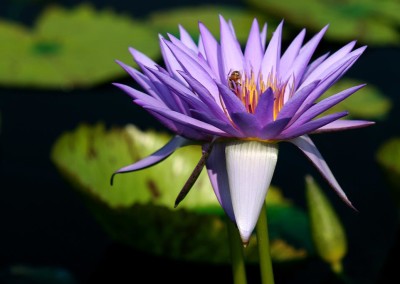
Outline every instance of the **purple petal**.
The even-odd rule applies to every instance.
[[[231,198],[227,173],[226,167],[225,150],[225,143],[215,143],[206,163],[207,172],[216,196],[218,200],[228,217],[233,221],[235,221]]]
[[[158,64],[154,62],[154,61],[144,54],[137,50],[131,47],[130,46],[129,50],[133,57],[136,63],[140,66],[146,66],[152,68],[156,67]]]
[[[312,106],[306,111],[293,123],[293,127],[303,124],[318,116],[319,115],[345,99],[364,86],[366,85],[364,84],[357,86],[345,90],[341,92],[331,96],[319,102]]]
[[[289,118],[285,118],[281,119],[278,119],[266,125],[261,129],[260,133],[261,133],[260,137],[261,139],[270,140],[276,140],[276,139],[286,126],[290,120]]]
[[[139,99],[141,101],[147,104],[150,104],[162,107],[168,107],[161,101],[157,100],[149,95],[139,91],[126,85],[121,84],[117,83],[113,83],[113,85],[121,89],[122,90],[135,100]]]
[[[236,113],[247,112],[243,104],[239,98],[227,87],[226,86],[221,84],[217,84],[219,91],[220,94],[223,100],[225,106],[229,114],[234,113]]]
[[[205,53],[208,64],[211,68],[219,81],[226,80],[226,76],[222,67],[221,49],[219,44],[214,37],[205,26],[205,25],[199,22],[199,27],[202,41],[204,46]]]
[[[337,120],[349,114],[346,110],[342,112],[334,113],[335,114],[330,114],[314,120],[308,122],[304,124],[298,126],[294,126],[292,125],[288,128],[283,131],[278,137],[278,139],[291,139],[308,133],[312,132],[321,127],[332,122],[333,121]]]
[[[310,94],[303,103],[294,116],[293,120],[295,120],[305,111],[311,107],[318,98],[338,80],[342,77],[345,71],[358,59],[359,55],[352,57],[345,62],[341,65],[330,74],[323,78],[320,83]]]
[[[269,76],[276,76],[279,74],[279,70],[281,51],[281,43],[282,39],[281,38],[282,34],[283,20],[278,26],[273,35],[262,60],[261,67],[261,73],[264,81],[268,80]]]
[[[246,67],[246,73],[250,75],[252,71],[256,75],[258,74],[263,53],[263,48],[261,43],[259,26],[257,19],[254,19],[251,28],[247,42],[245,50],[245,60],[248,65]]]
[[[316,81],[301,89],[294,94],[291,99],[290,99],[285,103],[280,111],[277,116],[277,119],[286,118],[292,118],[297,111],[307,98],[308,96],[315,88],[319,83],[319,81]]]
[[[328,52],[314,60],[313,62],[308,65],[305,72],[303,76],[303,78],[300,84],[302,84],[304,81],[309,75],[310,74],[328,57],[330,53]]]
[[[348,205],[354,209],[353,205],[349,200],[344,192],[336,180],[334,176],[320,153],[310,138],[306,135],[298,137],[289,141],[298,147],[309,159],[319,171],[344,202]]]
[[[221,48],[221,52],[224,69],[223,73],[227,79],[229,73],[235,70],[240,71],[244,71],[244,65],[243,54],[239,43],[232,32],[232,30],[222,16],[220,16],[220,26]],[[221,77],[221,82],[224,83],[226,82],[226,78],[224,81]]]
[[[189,89],[185,86],[181,84],[181,83],[157,70],[153,70],[149,69],[149,71],[153,73],[156,77],[173,91],[172,93],[177,95],[178,97],[182,99],[187,103],[193,108],[204,111],[208,110],[205,104]],[[186,107],[182,112],[186,114],[188,114],[188,110]],[[179,99],[178,98],[177,103],[178,104],[179,103]],[[182,105],[182,110],[184,106],[185,105],[179,104]]]
[[[314,52],[328,27],[329,26],[326,26],[317,34],[302,47],[296,59],[293,63],[292,69],[288,72],[287,77],[288,78],[293,74],[295,79],[296,79],[294,87],[296,90],[303,76],[307,66]]]
[[[155,88],[153,84],[149,78],[130,66],[127,65],[122,62],[117,60],[116,62],[144,89],[147,93],[153,97],[162,101],[162,99],[160,98],[158,93],[154,91]]]
[[[199,53],[194,51],[187,46],[181,41],[169,33],[168,35],[173,45],[177,47],[181,52],[185,53],[185,55],[189,57],[200,65],[212,79],[216,79],[216,77],[214,73],[209,66],[206,61]],[[184,69],[186,67],[182,65]]]
[[[258,120],[261,126],[262,127],[271,122],[272,122],[273,118],[273,117],[274,95],[272,89],[268,88],[265,92],[260,95],[259,100],[254,113],[255,118]]]
[[[265,23],[261,31],[260,36],[262,47],[262,48],[264,51],[266,47],[267,33],[267,24]]]
[[[197,143],[179,136],[174,136],[169,142],[160,149],[148,156],[128,166],[122,168],[118,170],[112,175],[111,180],[111,184],[113,183],[113,179],[116,174],[123,173],[131,172],[143,169],[154,165],[162,161],[172,154],[175,150],[181,147],[197,144]]]
[[[296,37],[291,43],[282,56],[280,62],[280,72],[281,76],[284,75],[283,79],[285,82],[288,78],[287,73],[290,77],[289,71],[293,63],[298,55],[304,39],[305,35],[305,29],[303,29]]]
[[[230,135],[230,136],[235,137],[244,137],[244,136],[240,131],[233,127],[233,125],[228,121],[218,119],[212,116],[208,113],[204,111],[192,110],[191,111],[192,117],[196,119],[200,120],[216,127],[222,130]]]
[[[255,115],[246,112],[242,112],[240,113],[233,113],[230,115],[232,120],[244,135],[246,137],[258,137],[261,129],[260,123],[258,121],[254,116]]]
[[[188,55],[177,46],[170,42],[166,41],[165,42],[181,65],[185,72],[196,78],[202,85],[206,86],[210,93],[214,95],[218,93],[218,89],[215,84],[214,81],[210,75],[203,67],[199,62]]]
[[[189,48],[190,49],[197,54],[199,52],[198,48],[196,44],[193,40],[189,33],[184,29],[182,25],[179,25],[180,38],[183,44]]]
[[[356,120],[337,120],[317,129],[311,133],[321,133],[339,131],[352,129],[366,127],[374,124],[376,123],[372,121]]]
[[[130,66],[129,66],[122,62],[117,60],[116,62],[141,86],[149,95],[161,101],[162,101],[158,93],[154,91],[155,89],[153,82],[146,76]]]
[[[155,89],[158,93],[160,98],[170,109],[175,110],[181,112],[185,112],[185,108],[179,100],[179,99],[176,95],[172,93],[168,87],[162,82],[153,74],[152,70],[156,70],[157,69],[152,69],[145,66],[142,67],[143,73],[151,80]]]
[[[320,74],[323,74],[325,70],[326,70],[331,66],[342,59],[349,54],[355,45],[356,41],[353,41],[343,47],[330,56],[315,68],[315,69],[307,78],[303,83],[306,84],[313,81],[317,80],[317,78],[320,78]]]
[[[216,118],[217,117],[222,120],[227,121],[228,121],[227,117],[226,116],[222,110],[222,108],[219,97],[217,101],[215,99],[203,85],[194,78],[188,74],[187,74],[183,72],[181,74],[184,79],[186,80],[189,85],[198,96],[201,101],[209,108],[209,112],[210,110]]]
[[[165,43],[165,39],[160,35],[159,38],[161,51],[164,61],[166,67],[168,71],[171,75],[172,76],[177,79],[181,79],[179,74],[178,71],[182,71],[183,70],[181,66],[171,51],[167,46]]]
[[[148,105],[143,107],[145,108],[154,111],[167,118],[177,122],[190,128],[198,130],[211,135],[227,136],[227,133],[209,124],[193,118],[189,116],[183,114],[166,108],[161,107],[157,107],[153,105]]]

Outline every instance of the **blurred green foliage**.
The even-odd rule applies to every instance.
[[[141,22],[132,19],[125,15],[119,15],[109,10],[97,11],[89,5],[81,5],[72,9],[66,9],[55,6],[49,6],[40,16],[31,30],[19,24],[0,20],[0,74],[0,84],[6,86],[51,89],[64,89],[89,87],[123,76],[125,72],[113,61],[117,59],[129,62],[133,62],[127,48],[132,46],[145,51],[150,57],[157,56],[159,52],[157,33]]]
[[[394,45],[398,46],[400,37],[398,28],[400,27],[400,2],[397,0],[384,0],[380,1],[370,0],[343,0],[339,1],[331,0],[305,0],[301,1],[293,0],[246,0],[250,7],[258,9],[261,12],[279,19],[283,19],[288,23],[299,28],[306,28],[316,32],[329,23],[330,27],[325,37],[336,42],[343,43],[348,41],[357,40],[364,44],[379,46],[386,45]]]

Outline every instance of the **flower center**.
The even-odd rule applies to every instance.
[[[238,71],[233,71],[229,74],[228,81],[228,85],[229,87],[241,101],[245,107],[248,113],[254,113],[259,101],[260,96],[269,88],[273,90],[274,97],[273,118],[275,120],[279,112],[283,106],[285,101],[285,95],[290,97],[293,93],[293,89],[288,86],[289,80],[285,83],[281,83],[276,76],[274,76],[271,72],[266,80],[264,80],[261,73],[257,79],[252,71],[250,76],[243,75]]]

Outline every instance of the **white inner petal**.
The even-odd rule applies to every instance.
[[[254,141],[234,141],[227,144],[225,149],[228,178],[234,213],[237,225],[243,242],[247,243],[255,227],[262,207],[265,201],[266,196],[276,165],[278,154],[278,147],[276,143],[269,143]]]

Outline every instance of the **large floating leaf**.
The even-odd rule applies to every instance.
[[[379,148],[376,157],[377,161],[381,167],[391,187],[391,191],[393,195],[396,204],[400,209],[400,137],[394,137],[389,140],[385,141]]]
[[[146,156],[159,148],[169,140],[169,135],[150,131],[142,132],[133,125],[107,130],[101,123],[95,126],[81,125],[74,131],[64,133],[54,144],[51,155],[52,160],[63,175],[76,188],[99,222],[112,237],[137,249],[141,249],[156,254],[162,254],[173,258],[213,262],[229,262],[229,253],[227,243],[227,229],[224,221],[225,216],[214,194],[205,171],[201,173],[193,188],[176,210],[173,207],[176,196],[200,157],[201,153],[200,146],[191,146],[177,150],[173,155],[157,165],[138,172],[116,175],[113,186],[109,185],[111,174],[119,168]],[[270,233],[273,239],[273,259],[280,261],[291,261],[305,258],[309,250],[310,237],[306,234],[308,222],[306,214],[284,198],[278,189],[271,187],[268,194],[267,202],[269,218],[271,225]],[[257,261],[256,239],[254,235],[246,251],[249,261]]]
[[[320,30],[325,24],[330,24],[331,28],[327,32],[326,37],[338,41],[343,42],[356,39],[364,43],[371,45],[398,44],[400,37],[398,30],[400,23],[399,15],[400,7],[399,1],[393,0],[386,0],[377,2],[373,0],[352,0],[339,2],[335,1],[303,0],[305,1],[289,0],[273,0],[269,1],[259,0],[248,0],[250,5],[259,9],[263,10],[266,14],[273,15],[278,18],[283,18],[288,22],[300,27],[305,27],[314,31]]]
[[[128,62],[132,61],[127,47],[132,46],[140,50],[145,50],[148,56],[155,57],[159,55],[157,33],[143,23],[123,15],[119,15],[109,10],[97,11],[87,5],[82,5],[70,10],[59,7],[51,7],[44,11],[37,21],[32,30],[16,24],[0,21],[0,84],[6,86],[46,88],[64,88],[87,87],[125,75],[124,71],[115,63],[115,59]]]
[[[349,114],[346,119],[354,118],[380,120],[385,119],[392,107],[391,100],[379,91],[378,87],[368,84],[367,85],[337,105],[328,110],[326,113],[333,113],[345,110],[349,111]],[[329,89],[321,98],[322,99],[340,92],[348,88],[359,85],[363,83],[356,80],[349,79],[345,79],[338,82]]]
[[[220,27],[219,20],[219,15],[221,15],[227,20],[232,20],[238,40],[243,43],[247,40],[247,39],[252,22],[255,17],[259,20],[260,24],[264,24],[265,18],[262,14],[253,12],[247,9],[237,7],[212,5],[203,5],[205,6],[184,7],[168,10],[160,10],[150,15],[149,20],[150,24],[158,31],[162,33],[171,33],[175,35],[179,34],[178,24],[182,25],[192,36],[196,40],[197,40],[199,33],[198,23],[199,21],[205,24],[212,34],[217,38],[219,38]],[[274,30],[275,23],[268,20],[268,26],[269,30]]]

